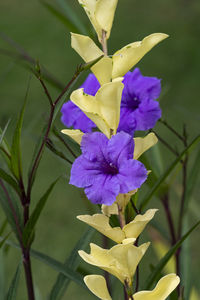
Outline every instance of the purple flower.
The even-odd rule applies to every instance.
[[[96,126],[76,105],[71,101],[69,99],[69,101],[63,104],[61,111],[62,115],[61,120],[66,127],[72,127],[75,129],[79,129],[84,132],[91,132],[93,127],[94,129]],[[89,74],[89,75],[85,81],[80,88],[84,88],[84,92],[90,95],[94,96],[100,87],[100,85],[98,81],[94,75],[93,74]]]
[[[160,80],[155,77],[149,77],[143,76],[137,67],[133,72],[128,72],[124,77],[123,84],[124,82],[124,88],[122,96],[120,117],[120,121],[118,131],[124,131],[132,135],[133,135],[135,130],[147,130],[153,128],[158,119],[161,117],[161,110],[159,104],[155,99],[159,97],[161,90],[161,85]]]
[[[82,155],[76,159],[72,166],[71,173],[70,183],[85,190],[86,195],[90,201],[96,204],[103,204],[110,205],[115,201],[118,194],[121,193],[127,193],[141,186],[147,177],[147,171],[142,163],[133,159],[134,145],[134,140],[129,134],[122,132],[115,134],[110,140],[103,134],[99,132],[84,134],[81,145]]]

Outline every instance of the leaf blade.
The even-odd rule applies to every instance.
[[[6,300],[16,300],[17,292],[18,285],[20,276],[21,268],[21,262],[20,262],[15,273],[15,274],[13,278],[7,294]]]
[[[140,206],[140,210],[144,210],[143,209],[148,203],[151,199],[154,194],[158,189],[160,186],[165,180],[168,176],[174,169],[181,160],[183,156],[187,153],[199,142],[200,142],[200,135],[198,135],[189,145],[179,156],[170,166],[159,179],[154,185],[153,187],[147,194],[142,201],[141,205]]]
[[[181,239],[172,247],[170,249],[166,254],[160,261],[157,265],[149,278],[145,281],[146,283],[144,289],[147,290],[151,288],[151,286],[157,278],[159,276],[160,272],[166,264],[168,261],[176,251],[181,245],[184,241],[192,232],[200,223],[200,221],[198,221]]]
[[[76,270],[79,264],[80,256],[79,258],[78,251],[79,249],[85,250],[86,247],[90,241],[95,231],[93,228],[89,228],[83,235],[77,243],[71,252],[70,256],[66,259],[65,265],[69,266],[72,270]],[[63,274],[59,274],[57,277],[56,281],[50,293],[49,300],[54,300],[61,299],[65,292],[70,282],[70,279],[65,277]]]
[[[58,180],[57,178],[50,186],[45,193],[40,199],[37,204],[26,225],[23,232],[23,243],[26,247],[28,243],[29,242],[35,228],[36,224],[45,205],[47,201],[50,194]]]

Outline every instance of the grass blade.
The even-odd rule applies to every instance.
[[[78,266],[80,261],[80,257],[78,254],[78,250],[81,250],[79,249],[85,250],[89,243],[95,231],[93,228],[89,228],[82,236],[75,246],[70,255],[67,259],[64,265],[69,267],[73,270],[75,271],[76,270]],[[65,277],[63,274],[59,274],[55,283],[51,291],[49,298],[49,300],[58,300],[62,298],[71,280],[70,279]]]
[[[85,285],[83,281],[83,277],[77,272],[68,267],[67,267],[63,264],[55,259],[47,255],[35,250],[31,249],[30,252],[31,256],[49,266],[53,269],[60,273],[61,273],[66,277],[75,282],[80,286],[88,290]],[[12,241],[6,240],[5,242],[6,244],[19,250],[21,250],[20,246]],[[0,237],[0,241],[4,238]]]
[[[0,241],[0,249],[1,249],[8,238],[10,236],[11,232],[10,232],[3,238],[4,239]]]
[[[56,8],[54,6],[47,2],[43,0],[40,1],[43,6],[54,16],[64,25],[67,27],[70,32],[79,33],[81,33],[79,29],[76,25],[71,19]]]
[[[81,20],[79,16],[77,16],[75,12],[70,6],[67,2],[67,0],[56,0],[56,1],[64,12],[66,16],[76,27],[78,31],[78,33],[85,35],[89,35],[90,33],[86,28],[84,23]]]
[[[154,185],[153,187],[147,194],[142,201],[141,205],[140,206],[140,210],[143,210],[144,208],[148,203],[151,199],[155,193],[173,170],[174,170],[177,165],[181,160],[183,156],[191,150],[196,144],[200,142],[200,135],[198,135],[189,145],[170,166]]]
[[[10,119],[9,119],[4,128],[0,136],[0,145],[1,145],[7,130],[10,122]]]
[[[25,108],[27,101],[28,94],[30,86],[30,78],[28,84],[23,106],[21,110],[19,118],[14,132],[13,137],[11,149],[11,165],[13,173],[17,179],[21,179],[19,178],[22,177],[22,170],[21,151],[21,144],[20,139],[21,141],[21,135],[23,120],[25,109]]]
[[[185,240],[200,223],[200,221],[198,221],[181,239],[172,247],[160,261],[155,268],[151,275],[146,281],[144,289],[146,290],[150,289],[152,285],[158,278],[159,277],[162,270],[166,264],[172,256],[182,244]]]
[[[18,285],[21,271],[21,261],[18,266],[12,281],[7,294],[6,300],[16,300],[17,292]]]
[[[25,248],[32,238],[33,233],[38,220],[43,209],[47,201],[50,194],[58,180],[57,178],[50,186],[48,189],[39,201],[36,206],[33,212],[30,217],[30,218],[25,227],[23,233],[23,243],[25,246]]]
[[[14,190],[15,190],[18,195],[20,195],[20,189],[18,184],[12,176],[11,176],[2,169],[0,167],[0,178],[1,178],[11,186],[12,186]]]
[[[60,273],[61,273],[67,278],[75,282],[79,285],[85,288],[87,287],[84,284],[82,276],[77,272],[76,272],[67,266],[63,264],[51,257],[47,255],[37,251],[33,250],[31,250],[31,256],[39,260],[47,265],[48,265],[53,269]]]

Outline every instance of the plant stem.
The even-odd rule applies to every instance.
[[[135,288],[135,292],[137,292],[139,288],[139,264],[136,269],[136,281]],[[135,243],[135,246],[138,246],[139,241],[139,237],[138,237]]]
[[[57,129],[55,128],[57,127],[53,127],[53,132],[55,135],[63,144],[68,150],[70,152],[74,158],[78,158],[77,157],[76,155],[66,142],[63,138],[59,133]]]
[[[166,194],[162,197],[162,203],[164,207],[165,212],[167,219],[170,232],[171,236],[171,245],[174,245],[175,244],[177,240],[176,239],[174,223],[172,217],[172,215],[169,203],[169,196],[170,195]]]
[[[162,138],[153,130],[149,130],[154,133],[161,142],[161,143],[167,147],[174,155],[178,157],[179,155],[179,154],[175,149],[170,146],[172,145],[170,145]]]
[[[158,120],[163,124],[173,133],[183,142],[184,142],[184,137],[179,134],[176,130],[167,123],[168,122],[162,119]]]
[[[108,55],[107,42],[106,35],[106,31],[102,30],[102,37],[101,41],[102,49],[106,57]]]
[[[188,153],[185,157],[185,158],[182,163],[183,167],[182,184],[182,193],[180,207],[178,223],[178,227],[177,240],[179,240],[182,236],[182,228],[184,216],[184,208],[186,195],[187,183],[187,173],[188,157]],[[176,257],[176,267],[177,275],[180,275],[180,261],[181,247],[177,250]],[[187,142],[187,135],[185,126],[184,125],[183,134],[183,142],[185,147],[187,147],[188,143]],[[181,287],[179,284],[177,288],[178,294],[180,297],[181,295]]]
[[[23,255],[23,262],[25,273],[27,289],[28,295],[28,299],[31,300],[35,300],[33,284],[32,272],[31,267],[30,253],[30,249],[28,248],[24,250]]]
[[[19,241],[23,256],[23,262],[25,273],[26,281],[27,285],[27,289],[29,300],[35,300],[33,286],[33,282],[31,269],[30,254],[30,250],[29,248],[25,249],[23,243],[22,231],[21,230],[19,221],[11,199],[7,190],[2,180],[0,178],[0,184],[5,194],[13,216],[18,234]]]

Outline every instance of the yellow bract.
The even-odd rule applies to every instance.
[[[98,36],[99,41],[101,42],[102,38],[102,31],[105,31],[106,35],[106,39],[108,39],[110,35],[110,33],[112,26],[115,12],[118,1],[119,0],[78,0],[81,5],[82,5],[96,32]]]
[[[134,150],[134,159],[136,159],[137,160],[142,154],[155,145],[158,141],[158,140],[155,134],[154,133],[150,133],[144,137],[141,138],[141,137],[134,138],[135,145]]]
[[[120,113],[120,108],[122,91],[124,86],[121,81],[121,77],[120,80],[116,80],[116,81],[105,84],[98,90],[95,96],[92,96],[84,93],[83,89],[76,90],[72,93],[70,98],[72,102],[80,108],[97,126],[109,139],[111,135],[111,129],[113,134],[116,134],[117,128],[119,123]]]
[[[143,56],[147,53],[156,45],[160,42],[168,37],[168,35],[161,33],[155,33],[146,37],[141,41],[132,43],[126,46],[119,50],[110,58],[106,56],[97,63],[91,69],[94,74],[99,81],[101,85],[113,79],[118,77],[123,76],[136,64],[141,60]],[[89,62],[99,57],[105,53],[97,47],[93,40],[86,36],[72,33],[72,39],[71,44],[75,51],[82,57],[85,62]]]
[[[147,224],[154,216],[157,210],[158,209],[150,209],[143,215],[138,214],[130,223],[125,225],[122,229],[119,227],[111,227],[109,223],[109,217],[106,216],[102,214],[94,214],[93,216],[87,215],[83,215],[77,216],[78,219],[86,223],[100,232],[117,243],[121,243],[126,239],[132,238],[136,239],[144,229]]]
[[[110,273],[118,278],[123,284],[126,281],[131,287],[133,276],[137,267],[137,266],[145,253],[150,243],[143,244],[139,247],[134,246],[130,243],[126,244],[119,244],[115,246],[108,250],[91,243],[90,245],[91,249],[90,255],[83,251],[79,251],[79,255],[88,263],[96,266]]]
[[[155,290],[149,291],[141,291],[133,295],[134,299],[135,300],[165,300],[170,294],[178,285],[180,281],[180,278],[174,274],[170,274],[161,278],[154,289]]]
[[[176,288],[180,281],[180,278],[174,274],[170,274],[161,278],[153,291],[142,291],[134,294],[133,297],[134,300],[165,300],[175,288]],[[84,277],[84,280],[88,288],[98,297],[103,300],[112,300],[112,299],[109,294],[107,287],[106,282],[103,276],[99,275],[89,275]]]
[[[112,300],[109,294],[107,287],[106,282],[103,276],[99,275],[89,275],[84,277],[84,281],[87,286],[91,291],[92,293],[98,297],[103,300]]]
[[[82,131],[78,130],[65,129],[60,131],[62,132],[62,133],[69,136],[70,137],[76,142],[79,144],[81,144],[82,136],[85,134]]]

